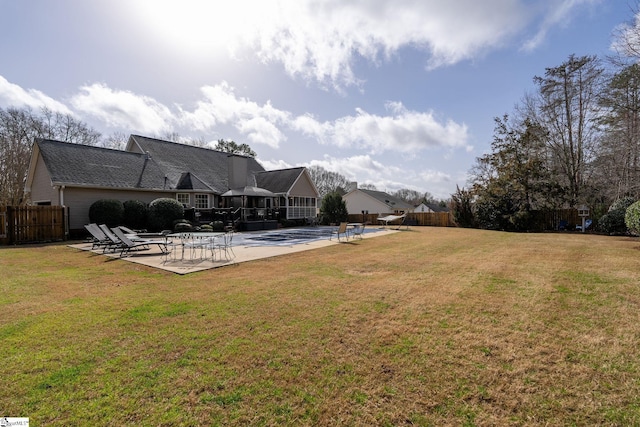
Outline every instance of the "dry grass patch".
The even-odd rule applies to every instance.
[[[640,349],[638,242],[632,239],[576,234],[512,234],[448,228],[415,228],[410,231],[183,276],[58,246],[0,248],[0,343],[2,350],[0,406],[7,415],[29,417],[38,425],[126,424],[159,425],[403,425],[624,425],[640,423]]]

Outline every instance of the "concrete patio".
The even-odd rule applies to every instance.
[[[91,250],[91,243],[73,244],[69,247],[84,251],[90,251],[99,256],[105,256],[152,267],[178,274],[187,274],[200,271],[227,266],[254,260],[285,255],[293,253],[321,248],[341,243],[356,244],[362,241],[358,238],[346,240],[342,238],[339,242],[335,236],[331,239],[327,238],[303,242],[296,241],[291,244],[282,243],[274,244],[264,243],[257,245],[247,244],[247,236],[256,236],[260,233],[236,233],[232,247],[235,255],[231,260],[213,260],[209,257],[204,259],[197,258],[191,259],[174,260],[169,257],[164,257],[159,249],[153,246],[149,249],[132,252],[131,255],[120,258],[119,253],[103,253],[101,249]],[[377,227],[371,227],[370,232],[362,234],[363,239],[385,236],[399,231],[395,230]]]

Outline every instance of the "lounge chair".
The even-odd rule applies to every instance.
[[[588,230],[591,225],[592,225],[592,221],[591,219],[587,219],[585,222],[585,229],[584,231]],[[576,225],[576,230],[581,231],[582,231],[582,225]]]
[[[120,257],[126,256],[124,254],[129,254],[131,250],[141,247],[148,249],[150,245],[157,245],[162,252],[163,255],[167,253],[167,240],[149,240],[143,239],[134,241],[128,238],[125,234],[120,228],[117,227],[112,229],[112,230],[115,235],[121,242],[120,247],[121,251],[120,253]]]
[[[102,248],[104,252],[111,247],[114,246],[114,242],[109,238],[105,234],[97,224],[93,223],[85,225],[85,229],[90,233],[91,238],[90,243],[92,243],[92,249]]]
[[[114,250],[122,248],[121,247],[121,241],[106,224],[100,224],[99,227],[100,229],[111,242],[110,248]]]
[[[337,230],[333,231],[330,237],[330,240],[332,240],[333,235],[337,235],[338,241],[340,241],[340,237],[341,235],[345,237],[345,240],[348,240],[349,236],[348,223],[346,222],[341,222]]]
[[[118,228],[122,230],[125,234],[136,235],[138,234],[138,231],[133,230],[125,226],[118,226]]]

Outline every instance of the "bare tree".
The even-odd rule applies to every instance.
[[[640,65],[632,64],[625,67],[612,76],[601,96],[601,104],[605,109],[602,115],[601,120],[605,130],[597,161],[599,177],[608,200],[615,200],[622,197],[631,196],[636,198],[640,197]]]
[[[640,17],[638,14],[640,10],[639,3],[637,0],[635,5],[630,5],[631,16],[633,16],[632,20],[626,23],[619,25],[614,32],[614,34],[612,46],[616,52],[619,58],[632,58],[636,60],[640,59]]]
[[[122,132],[113,132],[113,133],[103,138],[101,144],[103,147],[112,149],[123,150],[126,146],[128,139],[127,135]]]
[[[317,188],[321,198],[332,192],[337,192],[341,194],[344,194],[348,186],[349,182],[344,176],[336,172],[329,171],[320,166],[312,166],[307,168],[312,180]]]
[[[16,108],[10,107],[6,109],[0,108],[0,205],[17,205],[25,202],[24,185],[28,169],[33,142],[37,138],[43,138],[61,140],[67,142],[91,145],[97,144],[101,138],[99,133],[71,116],[43,109],[39,115],[34,113],[30,108]]]
[[[561,183],[566,187],[567,202],[574,207],[583,197],[583,187],[588,177],[587,165],[593,160],[598,139],[598,102],[597,97],[602,82],[603,70],[595,56],[578,57],[571,55],[567,61],[557,67],[547,68],[544,77],[533,77],[539,89],[536,123],[547,131],[549,148],[551,153],[552,170],[561,178]]]
[[[425,201],[425,194],[418,191],[404,188],[399,190],[398,190],[392,194],[395,197],[406,202],[411,205],[416,206]]]

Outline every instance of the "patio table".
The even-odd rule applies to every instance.
[[[173,244],[174,247],[180,247],[181,251],[181,256],[180,260],[183,261],[185,249],[190,249],[190,260],[194,260],[194,254],[199,248],[200,252],[200,259],[206,259],[203,255],[209,245],[213,244],[216,238],[226,235],[224,232],[183,232],[179,233],[172,233],[167,235],[166,237],[178,240],[178,243]],[[174,260],[178,259],[177,258],[174,253]]]

